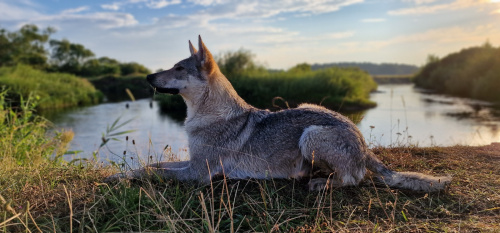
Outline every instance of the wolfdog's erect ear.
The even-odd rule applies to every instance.
[[[191,41],[189,39],[189,47],[191,55],[192,56],[197,53],[197,52],[196,48],[192,45]]]
[[[201,38],[201,36],[199,36],[199,46],[197,54],[196,52],[196,57],[202,68],[204,70],[209,74],[213,73],[217,68],[217,65],[212,55],[205,45],[204,44]],[[197,50],[195,50],[194,51],[194,47],[192,52]]]

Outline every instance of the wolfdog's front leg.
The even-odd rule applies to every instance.
[[[193,164],[189,161],[181,161],[179,162],[169,162],[153,163],[148,166],[143,168],[115,174],[105,178],[104,182],[108,183],[116,181],[120,179],[150,179],[155,177],[165,179],[175,179],[183,181],[194,180],[198,180],[202,179],[208,175],[208,171],[204,172],[205,169],[197,170],[193,168]]]

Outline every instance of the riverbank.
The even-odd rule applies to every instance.
[[[106,167],[90,162],[84,165],[66,164],[57,165],[46,163],[25,167],[0,168],[2,206],[0,213],[0,229],[14,232],[23,231],[27,228],[33,231],[65,232],[74,231],[96,232],[115,231],[152,231],[161,230],[185,232],[200,231],[279,231],[302,232],[308,231],[407,232],[429,231],[444,232],[496,232],[500,230],[500,196],[498,192],[500,185],[500,143],[487,146],[472,147],[462,146],[417,148],[411,147],[389,148],[375,148],[374,152],[392,169],[399,171],[415,171],[431,174],[446,174],[454,176],[452,183],[447,191],[440,193],[424,194],[373,186],[369,181],[357,187],[338,188],[317,193],[307,191],[307,181],[281,180],[258,181],[254,180],[228,181],[223,180],[215,181],[211,186],[199,187],[172,181],[148,181],[126,182],[110,185],[102,183],[103,178],[115,172],[116,168]]]

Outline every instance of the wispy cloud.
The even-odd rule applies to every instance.
[[[116,11],[120,9],[123,4],[122,4],[119,2],[114,2],[110,4],[105,4],[101,5],[101,9],[102,8],[106,10],[114,10]]]
[[[67,9],[61,12],[61,14],[72,14],[82,12],[87,10],[90,8],[87,6],[84,6],[80,7],[71,9]]]
[[[166,7],[170,5],[180,4],[182,0],[130,0],[126,1],[119,1],[113,2],[109,4],[102,4],[101,7],[103,9],[116,11],[121,9],[125,6],[130,5],[134,5],[145,6],[149,8],[156,9],[158,9]]]
[[[93,25],[105,29],[124,27],[128,26],[137,25],[138,21],[134,17],[132,14],[115,12],[94,12],[96,13],[78,14],[71,14],[67,13],[55,15],[50,15],[42,16],[35,18],[31,19],[28,23],[32,23],[30,21],[36,22],[40,22],[48,24],[61,25],[69,23],[75,25],[81,25],[87,27]]]
[[[25,8],[25,7],[13,5],[6,2],[0,2],[0,20],[3,21],[23,20],[32,17],[36,17],[41,15],[41,14],[34,10]]]
[[[389,15],[414,15],[429,14],[436,13],[444,11],[451,11],[468,8],[475,6],[479,6],[489,2],[488,1],[482,0],[479,1],[475,0],[456,0],[452,2],[447,3],[435,4],[429,4],[436,1],[417,1],[419,0],[413,2],[415,2],[417,6],[405,8],[394,10],[388,12]]]
[[[154,1],[150,1],[146,2],[146,6],[147,6],[154,9],[158,9],[166,7],[170,5],[180,4],[181,2],[181,0],[169,0],[171,1],[165,0],[152,0]]]
[[[384,22],[387,20],[384,18],[369,18],[365,19],[362,19],[361,22],[366,23],[377,23]]]

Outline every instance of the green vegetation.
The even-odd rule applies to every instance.
[[[90,80],[106,95],[108,100],[115,101],[129,99],[126,90],[127,88],[138,98],[150,97],[153,91],[145,90],[146,85],[150,89],[144,76],[152,72],[142,65],[135,62],[122,63],[114,59],[107,57],[95,58],[93,52],[82,45],[73,43],[65,39],[59,40],[50,39],[50,35],[56,32],[50,27],[42,31],[36,25],[24,25],[19,31],[9,32],[4,29],[0,29],[0,77],[0,84],[5,85],[10,88],[9,95],[19,99],[18,93],[25,98],[32,92],[43,98],[38,108],[56,108],[97,103],[102,99],[87,80],[77,77],[84,77]]]
[[[483,46],[467,48],[460,51],[461,52],[451,54],[441,59],[434,56],[429,56],[428,62],[414,78],[415,84],[420,87],[436,90],[437,92],[452,95],[466,97],[495,102],[500,102],[500,47],[496,48],[487,42]]]
[[[92,84],[85,80],[70,74],[58,73],[50,73],[35,69],[25,65],[19,65],[11,67],[0,67],[0,86],[5,86],[9,88],[8,94],[9,98],[19,103],[24,99],[25,100],[32,96],[41,100],[38,106],[37,104],[38,109],[46,109],[66,107],[84,105],[95,104],[100,102],[102,98],[102,94],[94,88]]]
[[[135,99],[147,98],[151,98],[153,96],[154,90],[147,81],[144,75],[130,75],[128,76],[123,76],[119,77],[113,76],[106,76],[89,80],[92,84],[106,96],[108,101],[116,101],[129,100],[130,97],[126,90],[130,91]]]
[[[33,98],[22,99],[16,108],[11,107],[11,103],[7,97],[8,90],[4,89],[0,91],[0,160],[1,160],[0,171],[5,171],[19,166],[28,168],[46,162],[57,163],[62,162],[61,157],[66,151],[66,147],[73,137],[72,131],[60,132],[51,137],[47,136],[46,132],[49,122],[33,113],[37,104],[37,100]],[[3,173],[0,177],[4,177]]]
[[[346,111],[363,109],[376,106],[369,99],[369,93],[376,89],[377,85],[367,73],[355,68],[331,68],[313,71],[309,64],[299,64],[287,71],[270,72],[254,63],[250,52],[243,50],[226,53],[216,59],[221,71],[229,80],[239,95],[245,100],[256,107],[274,109],[294,107],[301,103],[313,103],[322,105],[331,109]],[[161,108],[165,111],[171,111],[181,109],[186,109],[181,97],[160,95],[159,99]]]
[[[412,65],[401,64],[391,63],[383,63],[379,64],[366,62],[340,62],[336,63],[316,64],[311,65],[313,71],[314,70],[323,69],[332,67],[347,68],[358,68],[365,71],[371,75],[377,76],[396,75],[407,75],[414,74],[419,71],[419,67]]]

